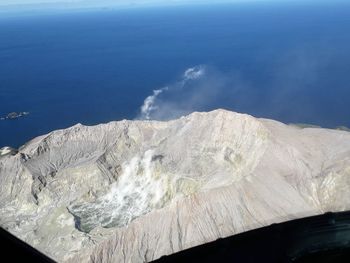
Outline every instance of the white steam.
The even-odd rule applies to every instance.
[[[131,221],[136,218],[151,211],[152,209],[162,207],[167,200],[165,197],[168,190],[167,184],[168,176],[157,173],[155,166],[157,162],[151,159],[154,157],[152,150],[147,150],[142,157],[136,156],[123,165],[123,172],[119,177],[117,182],[113,183],[110,189],[105,195],[100,197],[93,202],[75,205],[68,209],[74,215],[77,227],[84,232],[88,232],[98,226],[107,227],[121,227],[126,225]]]
[[[183,75],[183,79],[187,81],[188,80],[197,79],[203,76],[205,72],[204,66],[200,65],[200,66],[193,67],[186,70]]]
[[[166,87],[161,89],[155,90],[153,90],[153,94],[149,96],[145,99],[143,104],[141,107],[141,119],[144,119],[149,120],[152,112],[158,109],[158,108],[155,104],[155,102],[159,94],[160,94],[164,91],[168,90],[168,87]]]
[[[178,81],[168,86],[161,89],[153,90],[153,94],[147,97],[146,98],[140,110],[140,114],[139,118],[142,119],[148,120],[152,119],[152,115],[158,115],[153,113],[160,109],[158,104],[163,104],[161,103],[157,103],[158,96],[165,91],[170,91],[179,90],[183,89],[188,82],[193,80],[197,80],[201,78],[205,75],[205,67],[202,65],[198,65],[200,66],[197,66],[186,69],[182,76],[181,80]],[[181,112],[181,109],[176,111]]]

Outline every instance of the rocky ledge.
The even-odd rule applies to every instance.
[[[88,127],[79,124],[64,130],[58,130],[34,139],[16,151],[2,148],[0,156],[0,225],[33,246],[59,262],[144,262],[213,240],[270,224],[331,211],[350,210],[350,133],[346,131],[289,126],[273,120],[255,118],[251,116],[222,110],[216,110],[208,113],[194,113],[170,122],[147,121],[120,121]]]

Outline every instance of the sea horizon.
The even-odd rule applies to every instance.
[[[349,87],[350,54],[347,49],[350,44],[350,4],[282,4],[242,3],[234,4],[166,7],[113,10],[91,10],[87,12],[63,12],[42,14],[38,16],[12,16],[0,18],[0,98],[0,118],[11,112],[30,112],[30,114],[17,119],[0,121],[0,148],[4,146],[18,147],[33,138],[57,129],[67,128],[77,123],[92,125],[117,120],[138,118],[146,98],[152,95],[154,90],[170,87],[159,95],[156,102],[171,113],[154,114],[155,118],[167,116],[171,118],[193,111],[208,111],[219,108],[250,114],[254,116],[273,119],[287,123],[306,123],[329,128],[340,126],[350,126]],[[205,67],[205,76],[190,81],[180,88],[186,70],[198,67]],[[168,105],[180,105],[170,109]]]

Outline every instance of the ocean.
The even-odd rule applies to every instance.
[[[0,17],[0,117],[10,112],[31,112],[26,116],[12,120],[0,120],[0,146],[18,147],[34,137],[79,123],[91,125],[117,120],[139,118],[141,106],[147,96],[152,95],[154,90],[170,87],[170,91],[166,90],[157,99],[168,111],[175,110],[163,105],[176,105],[177,112],[204,111],[220,108],[251,114],[257,117],[272,118],[287,123],[306,123],[331,128],[338,126],[350,126],[350,3],[299,3],[260,3],[203,5],[168,7],[139,8],[119,10],[110,9],[36,14]],[[202,81],[195,80],[184,87],[178,87],[183,80],[185,71],[194,67],[204,67],[207,75]]]

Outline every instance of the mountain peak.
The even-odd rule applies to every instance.
[[[68,129],[58,130],[34,139],[12,154],[2,154],[9,149],[1,149],[0,162],[0,225],[58,261],[97,260],[105,262],[122,262],[129,258],[136,262],[153,260],[165,255],[219,238],[239,233],[250,229],[299,217],[318,214],[328,211],[341,211],[350,208],[349,183],[347,179],[350,174],[350,132],[322,129],[301,129],[266,119],[258,119],[249,115],[218,109],[210,112],[196,112],[169,122],[151,121],[120,121],[92,126],[76,125]]]

